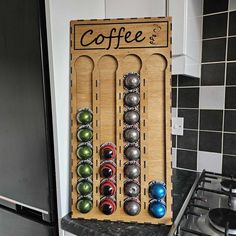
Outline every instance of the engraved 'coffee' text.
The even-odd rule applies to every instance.
[[[137,31],[136,34],[135,34],[130,31],[126,31],[125,27],[121,27],[117,33],[117,28],[112,28],[109,33],[108,35],[98,34],[99,35],[94,35],[94,31],[91,29],[87,30],[81,37],[81,38],[80,42],[83,47],[85,47],[89,46],[93,44],[99,45],[107,41],[107,45],[106,50],[110,49],[114,42],[115,47],[113,48],[117,49],[119,48],[121,41],[121,39],[124,39],[126,43],[128,43],[137,42],[137,43],[141,42],[146,39],[145,38],[142,31]]]

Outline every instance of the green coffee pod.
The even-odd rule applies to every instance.
[[[80,164],[77,168],[77,173],[80,177],[85,178],[86,178],[92,175],[92,169],[91,165],[90,165],[87,163],[84,163]]]
[[[93,135],[92,130],[88,128],[82,128],[78,130],[77,137],[80,141],[85,142],[87,142],[91,140]]]
[[[93,151],[91,147],[87,145],[81,145],[83,146],[79,146],[77,150],[77,156],[79,159],[86,160],[92,157],[93,153]]]
[[[77,118],[77,120],[80,124],[84,124],[84,125],[88,124],[92,122],[92,118],[93,118],[91,111],[90,111],[87,109],[83,109],[79,111],[76,118]]]
[[[90,199],[86,198],[84,198],[80,199],[77,203],[77,209],[82,213],[88,213],[92,208],[92,201]]]
[[[91,193],[92,191],[92,185],[89,181],[85,180],[82,181],[77,184],[77,192],[82,195],[87,195]]]

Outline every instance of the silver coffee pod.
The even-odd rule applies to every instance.
[[[138,141],[139,139],[139,131],[137,129],[133,128],[129,128],[125,130],[124,133],[124,139],[128,142],[132,143]]]
[[[133,125],[139,121],[140,117],[138,112],[134,110],[129,110],[131,111],[127,111],[124,115],[124,119],[125,123],[129,125]]]
[[[128,93],[125,95],[125,96],[124,100],[126,105],[130,107],[134,107],[138,105],[140,101],[140,97],[138,93],[132,92]]]
[[[133,181],[128,181],[130,182],[125,183],[124,190],[125,194],[130,197],[136,197],[138,196],[140,192],[140,187],[138,183],[137,185],[137,183]]]
[[[126,166],[125,164],[124,170],[125,176],[130,179],[137,179],[135,178],[139,177],[140,173],[140,167],[136,164],[127,164]]]
[[[138,74],[136,73],[129,73],[125,76],[124,83],[125,87],[128,89],[134,89],[138,87],[140,83],[140,79]]]
[[[124,209],[127,214],[131,216],[134,216],[140,213],[141,208],[139,203],[135,200],[127,200],[124,204]]]
[[[135,161],[139,159],[140,157],[140,151],[138,147],[134,146],[128,146],[125,150],[124,152],[125,156],[128,160],[133,161],[133,160]]]

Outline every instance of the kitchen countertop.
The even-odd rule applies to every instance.
[[[76,235],[81,236],[127,236],[144,236],[166,236],[171,226],[160,225],[142,224],[129,223],[119,222],[101,221],[93,220],[84,220],[80,219],[78,220],[74,220],[70,218],[70,214],[69,214],[62,218],[61,223],[62,229]],[[173,169],[173,218],[175,219],[194,181],[196,177],[196,173],[190,171],[175,169]]]

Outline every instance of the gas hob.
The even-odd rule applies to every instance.
[[[188,195],[168,235],[169,236],[175,235],[176,236],[189,236],[193,235],[208,236],[227,236],[236,235],[236,179],[232,177],[228,177],[210,172],[204,171],[200,174],[199,174]]]

